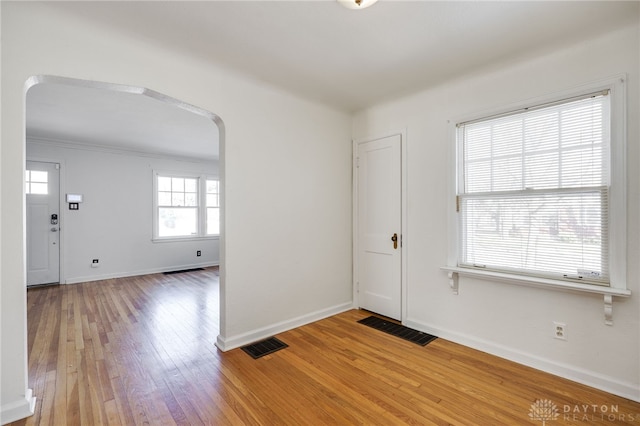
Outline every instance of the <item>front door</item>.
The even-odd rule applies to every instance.
[[[35,285],[53,283],[59,283],[60,279],[59,269],[60,245],[59,172],[59,164],[43,162],[28,161],[26,168],[26,209],[27,263],[27,285]]]
[[[358,208],[358,299],[360,307],[401,321],[402,252],[401,243],[401,136],[397,135],[381,139],[360,143],[357,150]]]

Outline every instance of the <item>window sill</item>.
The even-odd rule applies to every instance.
[[[201,236],[179,237],[175,237],[155,238],[151,239],[152,243],[162,243],[181,242],[196,241],[215,240],[219,240],[219,235],[209,235],[207,236]]]
[[[528,277],[491,271],[482,271],[454,266],[445,266],[440,269],[448,273],[450,287],[454,294],[458,294],[459,280],[459,275],[467,276],[486,280],[506,282],[511,284],[543,288],[554,290],[559,290],[592,293],[603,295],[604,299],[604,308],[605,324],[609,325],[613,325],[613,297],[631,297],[631,291],[626,289],[568,282],[564,281],[534,277]]]

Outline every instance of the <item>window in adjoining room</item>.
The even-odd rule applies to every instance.
[[[219,181],[207,179],[206,182],[206,219],[207,235],[219,235],[220,230],[219,217]]]
[[[204,176],[192,176],[169,173],[154,173],[154,239],[163,240],[210,237],[219,235],[219,186],[218,181]]]

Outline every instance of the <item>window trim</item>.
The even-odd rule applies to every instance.
[[[208,225],[207,221],[208,213],[209,208],[218,208],[218,217],[220,217],[220,182],[219,178],[215,178],[211,176],[203,176],[203,182],[201,198],[202,204],[202,234],[206,237],[213,238],[211,237],[219,238],[220,233],[215,234],[211,234],[207,233]],[[206,184],[208,180],[212,180],[217,182],[217,206],[213,207],[207,205],[207,197],[208,193],[207,191]],[[220,230],[220,223],[218,227]]]
[[[606,299],[614,296],[627,297],[631,295],[626,283],[626,245],[627,208],[626,203],[626,150],[627,146],[626,75],[622,74],[614,77],[560,92],[524,101],[487,111],[483,111],[448,121],[449,133],[449,164],[452,164],[448,181],[448,242],[447,265],[440,269],[448,272],[450,285],[454,293],[458,293],[458,275],[469,276],[482,279],[551,289],[603,294],[605,298],[605,310],[607,310]],[[611,135],[610,172],[611,176],[609,213],[609,259],[610,287],[597,285],[506,273],[466,268],[458,266],[459,252],[459,241],[458,214],[456,210],[456,198],[459,176],[457,130],[457,124],[479,120],[576,97],[609,89],[611,118],[610,127]]]
[[[219,178],[212,175],[186,172],[161,170],[153,170],[152,177],[152,243],[160,243],[182,241],[190,241],[219,240],[220,234],[206,234],[206,180],[217,180],[219,183]],[[197,220],[197,231],[196,235],[174,236],[159,236],[159,232],[158,177],[186,178],[191,179],[197,179],[198,190],[197,194],[198,204],[196,207],[198,217]]]
[[[25,169],[25,194],[28,195],[36,195],[34,196],[42,195],[46,196],[49,195],[49,176],[47,171]],[[32,179],[32,172],[45,173],[46,180],[42,181],[37,181]],[[46,192],[33,192],[33,184],[46,184]]]

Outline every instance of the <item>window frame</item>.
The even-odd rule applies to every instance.
[[[207,219],[206,215],[207,211],[206,200],[206,184],[207,180],[214,180],[219,182],[219,178],[211,175],[176,171],[154,170],[152,180],[152,242],[156,243],[163,242],[188,241],[214,240],[219,239],[219,234],[207,234]],[[197,181],[197,206],[195,206],[197,217],[197,227],[196,234],[189,235],[169,236],[159,236],[159,224],[158,179],[159,177],[194,179]]]
[[[473,114],[449,121],[450,145],[450,164],[453,164],[449,181],[449,245],[447,266],[441,268],[448,272],[452,289],[457,293],[458,274],[483,279],[495,280],[514,284],[598,293],[607,295],[626,296],[630,295],[626,282],[626,159],[626,75],[621,75],[616,77],[580,87],[491,110]],[[552,103],[606,90],[610,93],[610,166],[609,213],[609,286],[558,279],[552,279],[526,274],[515,274],[494,271],[480,270],[458,265],[461,256],[459,214],[456,207],[460,175],[460,150],[457,127],[458,123],[472,122]]]
[[[210,176],[206,176],[204,179],[204,184],[202,193],[203,219],[203,234],[208,237],[219,237],[220,223],[218,225],[218,233],[208,233],[208,210],[211,208],[216,208],[218,211],[218,218],[220,218],[220,181],[218,178],[214,178]],[[217,182],[217,190],[216,195],[217,201],[216,206],[209,206],[207,203],[207,196],[210,194],[207,190],[207,181],[213,181]]]
[[[49,195],[49,176],[48,171],[39,170],[35,170],[25,169],[25,195],[43,195],[45,196]],[[33,180],[32,175],[33,172],[44,173],[46,178],[44,181],[40,180]],[[44,184],[46,192],[33,192],[33,184],[40,185]]]

